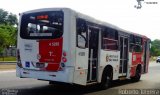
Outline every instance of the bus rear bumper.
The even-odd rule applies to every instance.
[[[33,70],[25,69],[17,67],[16,70],[16,76],[22,78],[32,78],[40,80],[54,81],[61,82],[69,83],[73,83],[73,76],[74,68],[72,67],[66,67],[64,71],[50,72],[52,71],[43,71]]]

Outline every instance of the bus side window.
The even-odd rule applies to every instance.
[[[134,35],[130,35],[130,41],[129,39],[130,43],[129,46],[129,50],[130,52],[134,52],[134,44],[135,42]]]
[[[82,19],[78,18],[76,21],[76,37],[77,47],[82,48],[86,48],[87,46],[87,30],[86,21]]]
[[[142,52],[142,38],[137,36],[131,35],[130,36],[130,52]]]
[[[105,28],[102,32],[102,48],[105,49],[114,50],[118,50],[118,31],[110,28]]]
[[[140,37],[135,37],[135,44],[136,44],[135,48],[135,52],[142,52],[142,38]]]

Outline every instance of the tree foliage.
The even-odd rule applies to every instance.
[[[12,25],[16,25],[17,23],[17,16],[15,14],[9,13],[6,11],[2,9],[0,9],[0,24],[5,24],[6,25],[7,24]]]
[[[17,37],[16,38],[17,30],[17,26],[16,28],[17,24],[17,19],[16,15],[8,12],[2,9],[0,9],[0,54],[3,50],[3,49],[8,47],[12,45],[16,45],[16,39]]]
[[[151,44],[152,48],[151,46],[151,55],[154,56],[160,56],[160,40],[157,39],[151,42]]]

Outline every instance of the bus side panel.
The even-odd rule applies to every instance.
[[[74,27],[73,19],[73,15],[71,10],[66,10],[68,9],[64,10],[64,20],[65,18],[64,23],[64,30],[63,39],[64,37],[63,42],[63,52],[66,52],[67,63],[66,61],[65,65],[65,69],[73,68],[69,74],[68,72],[66,76],[67,76],[70,83],[73,83],[74,74],[75,58],[75,53],[74,55],[75,51],[74,53],[75,49],[75,40],[72,39],[75,39],[75,35],[73,31]]]
[[[113,80],[114,80],[118,79],[119,73],[120,59],[120,51],[109,51],[101,50],[100,57],[100,68],[102,67],[104,69],[107,65],[111,65],[113,68]],[[99,83],[101,81],[101,77],[102,77],[103,70],[101,70],[100,69],[99,75]]]
[[[88,67],[88,49],[81,49],[77,47],[76,50],[76,62],[74,76],[74,83],[81,84],[82,85],[86,85],[87,81],[87,77]],[[84,53],[84,55],[81,55],[81,53]]]
[[[128,63],[128,69],[127,74],[127,78],[131,78],[130,77],[132,74],[132,54],[133,53],[129,52],[129,55],[128,60],[129,58]]]
[[[142,58],[143,60],[143,55],[140,51],[140,53],[133,52],[132,55],[132,64],[131,73],[131,77],[135,76],[136,71],[137,67],[138,64],[144,65],[142,64],[143,62]]]
[[[70,14],[71,15],[69,10],[65,10],[67,11],[64,11],[64,19],[65,17],[64,24],[64,28],[63,39],[64,37],[63,42],[63,51],[65,51],[66,52],[67,62],[66,66],[73,66],[73,64],[71,62],[71,58],[70,54],[71,56],[70,48],[72,48],[71,46],[72,42],[71,44],[70,40],[71,42],[70,37],[71,32],[70,34],[71,28],[70,30],[71,23],[70,25],[71,21],[71,20],[70,16],[71,18]]]
[[[69,26],[68,25],[69,29],[69,34],[68,32],[69,36],[68,34],[69,43],[68,41],[69,44],[68,47],[69,45],[70,57],[70,65],[68,66],[72,66],[75,67],[76,57],[76,23],[74,13],[73,11],[70,11],[70,12],[69,16],[70,14],[69,20],[69,24],[68,22]]]

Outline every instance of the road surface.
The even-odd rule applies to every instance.
[[[82,87],[80,86],[67,85],[59,86],[61,85],[56,86],[52,85],[49,85],[47,81],[41,81],[33,79],[23,78],[21,79],[16,77],[15,75],[15,71],[6,71],[0,72],[0,95],[5,94],[3,95],[7,95],[3,92],[8,92],[13,94],[11,95],[118,95],[116,94],[121,95],[123,94],[119,91],[121,91],[125,89],[144,89],[144,90],[148,89],[155,90],[153,89],[160,89],[160,68],[160,63],[151,62],[149,68],[149,73],[142,75],[141,80],[138,82],[136,82],[134,83],[129,80],[121,81],[122,82],[116,81],[114,81],[112,86],[110,89],[104,90],[100,90],[97,85],[93,86]],[[160,91],[160,90],[158,90],[159,92],[158,92],[154,95],[160,95]],[[153,95],[153,93],[151,94],[147,94],[149,95]]]

